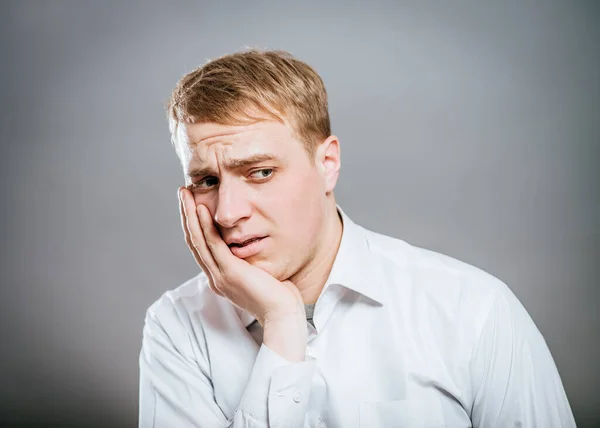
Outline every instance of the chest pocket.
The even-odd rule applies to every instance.
[[[368,402],[362,402],[360,408],[360,428],[438,428],[446,426],[439,403],[426,400],[396,400],[394,401]]]

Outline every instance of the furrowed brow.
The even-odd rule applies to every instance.
[[[225,162],[225,167],[228,169],[237,169],[253,165],[262,162],[279,159],[276,155],[272,154],[265,153],[263,154],[257,154],[244,158],[230,159]],[[192,169],[186,174],[190,177],[202,177],[215,174],[214,170],[209,167],[202,167],[198,168]]]
[[[214,174],[214,172],[212,168],[204,167],[206,168],[198,168],[192,169],[188,171],[187,175],[192,178],[198,177],[202,177]]]
[[[258,154],[252,155],[246,158],[235,159],[231,159],[225,162],[228,169],[235,169],[240,168],[262,162],[277,159],[276,155],[270,154],[265,153],[263,154]]]

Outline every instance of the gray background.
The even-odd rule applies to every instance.
[[[198,271],[182,240],[175,192],[183,177],[170,144],[163,106],[178,78],[210,58],[248,46],[286,49],[317,68],[328,87],[333,130],[341,138],[343,166],[337,192],[338,202],[353,219],[364,226],[455,257],[486,270],[508,283],[542,331],[554,356],[580,427],[600,426],[598,277],[600,257],[600,172],[599,8],[596,2],[566,1],[560,2],[372,2],[366,3],[244,2],[237,5],[214,2],[26,1],[0,3],[1,191],[0,421],[5,425],[134,427],[137,420],[138,355],[145,309],[167,289],[173,288]]]

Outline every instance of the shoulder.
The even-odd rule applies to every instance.
[[[208,285],[208,281],[205,274],[202,272],[178,286],[163,293],[147,310],[147,316],[159,319],[169,318],[175,314],[189,312],[201,309],[211,298],[212,293]]]
[[[362,228],[364,232],[370,251],[389,263],[393,264],[402,269],[408,269],[417,274],[431,276],[427,279],[454,279],[459,278],[467,283],[477,283],[490,292],[500,292],[507,286],[502,281],[485,271],[470,264],[445,254],[413,245],[403,240]],[[436,281],[424,281],[430,286],[441,285]]]
[[[228,301],[212,292],[205,274],[202,272],[176,287],[165,292],[147,309],[145,320],[145,334],[153,330],[160,330],[173,339],[188,340],[188,335],[192,335],[195,342],[204,335],[204,330],[207,324],[206,319],[209,316],[230,310],[227,306],[232,306]]]
[[[430,308],[442,312],[451,317],[454,313],[469,318],[481,327],[498,300],[515,301],[516,298],[506,283],[484,270],[445,254],[410,244],[403,240],[364,229],[369,248],[389,276],[386,282],[396,288],[396,294],[400,293],[405,298],[409,295],[413,298],[427,301]]]
[[[147,309],[143,329],[143,341],[146,347],[165,349],[174,349],[180,354],[192,360],[198,360],[207,354],[206,334],[211,325],[215,323],[219,324],[223,314],[228,314],[233,311],[231,302],[213,293],[210,289],[206,275],[203,272],[176,287],[165,292]]]

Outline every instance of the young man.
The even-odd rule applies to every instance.
[[[162,296],[147,312],[140,361],[140,427],[420,427],[571,427],[576,426],[557,370],[541,333],[507,286],[485,272],[451,258],[364,229],[352,221],[335,202],[334,191],[340,168],[340,142],[330,131],[326,91],[316,71],[286,53],[249,51],[221,57],[190,73],[179,82],[170,99],[169,116],[172,139],[185,172],[186,186],[178,189],[185,240],[203,273]]]

